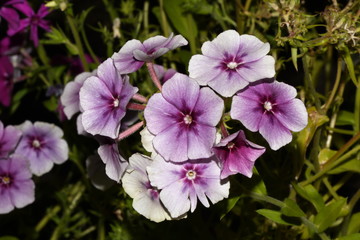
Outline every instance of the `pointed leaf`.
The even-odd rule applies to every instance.
[[[292,49],[291,47],[291,55],[293,64],[296,70],[297,71],[298,71],[297,58],[297,50],[298,52],[297,48],[293,47]]]
[[[345,172],[353,172],[360,173],[360,160],[359,160],[355,158],[340,165],[328,172],[330,174],[337,174]]]
[[[315,216],[314,223],[318,228],[319,232],[323,232],[324,231],[333,224],[340,215],[341,211],[343,207],[346,203],[346,199],[345,198],[341,198],[341,199],[332,202],[328,205],[326,206]]]
[[[302,217],[306,216],[306,215],[297,204],[296,202],[288,198],[286,200],[285,198],[284,204],[285,204],[281,209],[282,214],[287,215],[285,216],[296,217]]]
[[[337,240],[359,240],[360,238],[360,233],[356,233],[354,234],[353,234],[346,236],[341,237],[336,239]]]
[[[360,232],[360,212],[356,212],[358,213],[353,214],[350,219],[347,231],[347,234],[351,234]]]
[[[355,86],[359,86],[358,85],[355,73],[354,66],[350,53],[348,47],[344,45],[342,48],[342,50],[344,50],[343,54],[344,52],[343,58],[346,64],[351,79],[355,85]]]
[[[291,223],[290,223],[286,221],[282,218],[282,216],[281,212],[273,210],[267,209],[260,209],[256,211],[256,212],[265,217],[277,223],[287,225],[296,225]]]
[[[294,184],[293,186],[298,194],[305,199],[312,203],[317,211],[318,212],[324,208],[326,206],[322,197],[318,192],[311,184],[304,186],[306,187],[299,186],[301,185]]]

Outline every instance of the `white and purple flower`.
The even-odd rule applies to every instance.
[[[180,35],[175,36],[172,34],[167,38],[162,36],[158,36],[152,37],[146,40],[142,43],[138,40],[134,39],[126,42],[124,46],[122,47],[118,53],[114,53],[112,57],[114,60],[115,65],[120,74],[126,74],[134,72],[138,70],[145,62],[149,62],[175,48],[183,46],[188,44],[186,39]]]
[[[208,41],[203,44],[201,49],[203,55],[195,55],[190,59],[189,66],[189,76],[197,81],[201,85],[208,85],[221,95],[225,97],[230,97],[250,83],[261,79],[274,77],[275,73],[275,61],[273,57],[266,55],[270,49],[269,43],[264,43],[254,36],[250,35],[239,35],[235,30],[228,30],[218,35],[213,41]]]
[[[167,161],[182,162],[192,159],[206,158],[212,155],[211,148],[215,142],[216,134],[216,126],[220,120],[223,112],[224,104],[222,99],[218,96],[209,88],[200,88],[198,84],[187,76],[182,74],[176,74],[164,84],[161,93],[154,94],[149,100],[147,106],[144,111],[144,115],[149,132],[155,136],[153,140],[153,145],[156,151]]]
[[[124,175],[122,179],[122,183],[125,191],[133,200],[133,208],[142,215],[151,220],[156,222],[160,222],[166,220],[170,220],[171,218],[167,211],[164,208],[160,201],[159,194],[159,190],[151,185],[146,171],[146,168],[152,164],[153,160],[146,156],[139,154],[135,154],[130,157],[129,161],[130,165]]]
[[[116,70],[112,59],[109,58],[98,67],[97,76],[92,76],[87,79],[80,90],[80,104],[83,110],[82,119],[83,126],[86,131],[94,135],[98,134],[109,137],[114,139],[118,137],[121,119],[125,116],[126,111],[126,107],[132,97],[139,89],[129,84],[129,77],[120,75]]]
[[[14,151],[17,145],[22,134],[21,131],[16,128],[12,126],[7,126],[5,129],[3,124],[0,120],[0,158],[8,157],[9,154],[13,151]]]
[[[24,156],[29,162],[29,166],[32,173],[38,176],[40,176],[50,171],[54,164],[61,164],[65,162],[68,158],[68,154],[69,150],[66,141],[62,139],[63,131],[58,127],[53,124],[48,123],[44,122],[35,122],[33,125],[30,121],[26,121],[22,124],[17,127],[22,131],[23,135],[15,152],[17,154]]]
[[[231,175],[235,174],[240,173],[250,178],[252,175],[252,170],[256,159],[260,157],[265,151],[265,148],[249,141],[245,137],[245,133],[241,130],[237,132],[230,135],[223,139],[219,143],[214,146],[213,150],[215,154],[219,159],[222,167],[221,174],[221,180]]]
[[[98,153],[101,159],[106,166],[105,169],[106,175],[111,179],[117,182],[120,182],[121,178],[123,175],[125,171],[128,166],[128,162],[120,155],[117,144],[115,141],[114,143],[101,145],[98,149]]]
[[[35,184],[31,179],[32,175],[28,168],[28,163],[23,159],[19,156],[14,156],[0,161],[0,214],[8,213],[15,208],[21,208],[26,206],[34,202],[35,198]]]
[[[265,138],[273,150],[277,150],[281,147],[292,141],[292,135],[291,131],[297,132],[302,130],[307,125],[308,119],[307,111],[302,101],[295,98],[297,93],[295,88],[287,84],[275,81],[273,82],[265,82],[265,81],[258,84],[249,86],[249,87],[238,92],[233,98],[230,115],[231,113],[231,118],[239,120],[247,129],[254,132],[259,131],[261,135]]]
[[[188,162],[181,164],[176,164],[171,162],[167,162],[160,158],[157,158],[147,169],[151,185],[160,189],[160,199],[161,201],[169,212],[172,218],[176,218],[185,215],[190,209],[192,213],[197,205],[197,198],[206,207],[210,206],[208,199],[214,204],[223,199],[228,197],[230,185],[228,181],[220,179],[220,169],[215,160],[211,159],[205,159],[196,163]]]

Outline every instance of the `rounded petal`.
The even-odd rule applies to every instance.
[[[9,192],[11,197],[12,202],[17,208],[21,208],[30,204],[34,202],[35,200],[35,186],[34,182],[30,179],[29,179],[25,181],[18,181],[14,182],[14,186],[11,188]]]
[[[268,56],[268,55],[263,57],[258,60],[252,62],[244,63],[245,64],[239,66],[236,70],[239,75],[248,82],[252,82],[266,78],[271,78],[275,76],[275,60],[272,56]]]
[[[290,131],[284,126],[282,124],[273,114],[264,114],[262,119],[259,125],[259,130],[260,134],[264,137],[269,144],[271,149],[273,150],[277,150],[283,146],[291,142],[292,138],[292,135]]]
[[[302,101],[298,99],[294,99],[290,101],[277,106],[277,112],[276,110],[275,116],[285,127],[292,131],[297,132],[298,132],[305,128],[308,122],[308,116],[307,111]]]
[[[212,153],[211,149],[215,142],[216,132],[216,131],[215,127],[208,126],[199,124],[198,124],[190,130],[188,131],[188,135],[187,139],[188,143],[187,155],[189,159],[193,159],[206,158],[211,157]]]
[[[113,144],[109,144],[101,145],[98,149],[98,153],[103,162],[106,164],[106,175],[111,179],[117,182],[120,182],[120,180],[124,173],[128,165],[127,161],[121,156],[118,150],[117,144],[115,143]]]
[[[134,72],[138,70],[144,63],[143,61],[139,61],[134,58],[133,51],[136,50],[146,51],[146,50],[141,42],[137,40],[130,40],[125,43],[118,53],[114,53],[111,58],[114,60],[114,64],[117,70],[120,74],[126,74]]]
[[[11,212],[14,208],[14,206],[11,200],[11,196],[10,193],[8,189],[5,189],[0,191],[0,214],[5,214]]]
[[[263,111],[262,107],[258,102],[248,98],[241,95],[235,95],[232,101],[230,114],[232,119],[234,119],[238,120],[249,130],[254,132],[259,130],[259,125],[263,116]]]
[[[235,71],[222,71],[217,77],[208,82],[208,85],[217,92],[221,95],[225,97],[229,97],[233,96],[236,92],[244,88],[249,84],[248,79],[247,79],[243,77]]]
[[[209,88],[201,88],[200,92],[199,97],[193,110],[193,115],[196,116],[196,121],[199,123],[210,126],[216,126],[219,122],[222,116],[224,108],[224,101],[218,96]]]
[[[260,40],[256,37],[252,35],[249,35],[245,34],[240,36],[240,47],[238,52],[237,55],[240,56],[244,63],[245,62],[250,62],[255,61],[263,57],[270,51],[270,47],[269,43],[265,43]]]
[[[193,79],[198,82],[198,84],[202,85],[206,85],[212,80],[216,78],[217,80],[218,76],[222,73],[222,70],[220,66],[219,68],[220,62],[221,60],[214,59],[206,56],[200,55],[193,55],[190,60],[188,69],[189,73],[189,77]]]
[[[238,52],[241,45],[239,33],[234,30],[228,30],[219,34],[212,42],[221,52],[217,53],[220,55],[221,54],[233,54]]]
[[[22,132],[18,129],[12,126],[7,126],[4,130],[2,122],[0,120],[0,157],[6,157],[11,151],[15,150],[15,148],[22,134]]]
[[[263,86],[262,91],[260,87],[257,91],[261,91],[262,95],[266,96],[272,99],[274,99],[275,103],[278,104],[286,103],[296,97],[297,93],[296,89],[290,85],[286,84],[282,82],[275,81],[273,82],[260,84]]]
[[[118,72],[117,72],[115,67],[114,64],[113,59],[109,58],[108,59],[98,66],[97,75],[100,80],[105,84],[109,92],[113,95],[122,91],[123,84],[122,83],[122,78]]]

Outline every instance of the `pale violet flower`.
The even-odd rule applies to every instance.
[[[190,159],[206,158],[212,155],[211,149],[215,142],[216,136],[216,126],[220,120],[223,112],[224,104],[222,99],[218,96],[209,88],[200,88],[198,84],[187,76],[180,73],[176,74],[163,85],[162,92],[155,94],[150,98],[144,111],[144,115],[149,132],[154,135],[153,144],[154,149],[167,161],[180,162],[186,161]]]
[[[116,70],[112,59],[109,58],[98,66],[97,76],[92,76],[87,78],[80,90],[80,104],[83,110],[82,117],[82,123],[85,130],[94,135],[98,134],[109,137],[114,139],[118,137],[121,119],[125,116],[127,105],[132,97],[139,89],[129,84],[129,77],[120,75]]]
[[[22,135],[21,131],[16,128],[12,126],[7,126],[5,129],[3,124],[0,120],[0,158],[7,157],[10,153],[14,151],[21,136]]]
[[[189,66],[189,76],[197,81],[201,85],[208,85],[221,95],[225,97],[230,97],[250,83],[261,79],[274,77],[275,73],[275,61],[272,56],[266,55],[270,49],[270,45],[263,42],[254,36],[250,35],[239,35],[239,33],[233,30],[228,30],[218,35],[213,41],[208,41],[203,44],[201,49],[202,55],[195,55],[190,59]]]
[[[100,190],[104,191],[109,188],[116,183],[108,177],[105,171],[105,165],[98,154],[97,154],[89,156],[86,160],[86,169],[91,182],[94,187]]]
[[[101,145],[98,149],[98,153],[104,164],[106,165],[105,170],[107,176],[111,179],[117,182],[120,182],[121,178],[123,175],[125,171],[128,166],[128,162],[120,155],[117,144],[115,141],[114,143]]]
[[[208,199],[214,204],[223,199],[228,197],[230,185],[228,181],[220,179],[220,169],[217,163],[214,159],[206,159],[196,162],[188,162],[181,164],[176,164],[171,162],[167,162],[160,158],[157,158],[147,169],[151,185],[160,189],[160,199],[170,214],[172,218],[176,218],[186,214],[190,209],[192,213],[196,209],[198,199],[206,207],[210,206]]]
[[[250,86],[238,92],[233,98],[230,115],[231,113],[231,118],[239,120],[247,129],[254,132],[259,131],[261,135],[265,138],[273,150],[277,150],[281,147],[292,141],[292,135],[291,131],[297,132],[302,130],[307,125],[308,119],[307,111],[302,101],[295,98],[297,93],[295,88],[287,84],[275,81],[273,82],[266,82],[264,81],[258,84]]]
[[[117,69],[121,74],[126,74],[134,72],[138,70],[145,62],[149,62],[173,49],[189,44],[183,36],[179,35],[174,36],[172,33],[168,38],[161,36],[155,36],[150,38],[146,40],[142,43],[138,40],[134,39],[126,42],[119,52],[113,54],[112,58],[114,59],[114,62]]]
[[[0,161],[0,214],[8,213],[15,208],[21,208],[26,206],[34,202],[35,198],[35,184],[31,179],[32,175],[28,168],[28,163],[20,156],[11,156],[11,157]]]
[[[135,154],[130,157],[129,161],[130,165],[126,171],[122,179],[123,188],[128,195],[133,198],[133,202],[132,206],[137,212],[149,219],[156,222],[160,222],[166,220],[170,220],[171,218],[167,211],[164,208],[159,198],[159,190],[151,185],[145,168],[152,164],[153,160],[146,156],[139,154]]]
[[[26,121],[17,127],[22,131],[23,135],[16,149],[15,153],[24,156],[29,162],[29,166],[32,173],[38,176],[45,174],[51,170],[54,164],[61,164],[68,159],[68,154],[69,150],[66,141],[62,139],[63,135],[63,131],[58,127],[53,124],[48,123],[44,122],[35,122],[33,125],[30,121]]]
[[[265,151],[265,148],[249,141],[245,137],[245,133],[241,130],[237,132],[230,135],[223,139],[219,143],[214,146],[213,150],[216,156],[219,158],[222,169],[221,172],[221,180],[231,175],[235,174],[240,173],[250,178],[254,172],[252,170],[256,159],[260,157]]]

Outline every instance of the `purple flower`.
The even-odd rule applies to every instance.
[[[0,158],[7,157],[11,152],[15,150],[17,144],[22,134],[21,131],[16,128],[12,126],[7,126],[5,129],[3,124],[0,120]]]
[[[50,23],[46,20],[42,19],[49,14],[48,8],[43,4],[40,7],[37,13],[36,14],[27,1],[23,2],[25,3],[14,4],[14,8],[18,9],[20,11],[25,14],[27,18],[21,19],[19,25],[19,27],[15,30],[13,34],[23,31],[25,28],[29,27],[30,29],[30,39],[34,42],[34,46],[37,47],[38,45],[38,27],[40,27],[47,31],[50,31]]]
[[[13,87],[13,77],[14,69],[12,64],[8,56],[3,56],[1,57],[0,58],[0,104],[4,105],[6,107],[10,105],[11,99],[11,95]]]
[[[187,162],[183,164],[176,164],[162,160],[164,159],[156,159],[153,164],[148,167],[147,168],[151,185],[152,185],[160,189],[160,199],[173,218],[181,216],[190,210],[192,213],[195,209],[197,204],[197,198],[205,207],[209,207],[208,197],[213,204],[225,198],[228,198],[230,185],[228,181],[220,181],[220,168],[214,160],[208,159],[205,161],[194,163]]]
[[[163,66],[155,64],[154,65],[154,70],[156,74],[156,75],[162,84],[164,83],[171,78],[178,72],[172,68],[165,70]]]
[[[180,35],[173,36],[173,34],[171,34],[168,39],[162,36],[158,36],[152,37],[146,40],[142,43],[138,40],[134,39],[126,42],[124,46],[122,47],[118,53],[114,53],[112,57],[114,60],[115,66],[120,74],[126,74],[134,72],[138,70],[145,62],[149,62],[175,48],[183,46],[188,44],[186,39]]]
[[[223,100],[218,96],[209,88],[200,88],[196,82],[191,80],[188,76],[178,73],[164,84],[161,93],[154,94],[149,100],[147,106],[144,111],[144,116],[147,123],[147,127],[151,134],[155,135],[153,141],[153,145],[156,151],[165,159],[176,162],[182,162],[191,159],[206,158],[212,155],[211,149],[215,141],[216,133],[216,126],[221,118],[224,106]]]
[[[300,100],[295,98],[297,94],[296,89],[293,87],[284,83],[275,81],[270,83],[266,82],[251,86],[237,93],[233,98],[231,109],[231,117],[240,121],[245,127],[254,132],[259,131],[262,136],[266,139],[272,149],[276,150],[289,143],[292,139],[291,131],[297,132],[302,130],[307,125],[308,117],[306,109],[303,102]]]
[[[0,21],[2,16],[8,23],[8,29],[7,34],[11,36],[11,35],[15,34],[16,29],[19,27],[20,20],[19,15],[15,10],[11,8],[14,4],[24,3],[24,0],[1,0],[0,7]]]
[[[117,182],[119,182],[125,171],[128,166],[128,162],[119,154],[117,143],[113,143],[111,144],[107,144],[101,145],[98,149],[98,153],[100,157],[104,164],[106,164],[106,169],[105,167],[106,174],[109,178]]]
[[[134,199],[132,205],[135,210],[142,215],[151,220],[157,222],[159,222],[172,219],[164,208],[160,201],[159,194],[159,190],[151,185],[148,176],[146,172],[146,167],[150,166],[153,161],[149,157],[139,154],[133,154],[129,159],[130,166],[126,172],[122,179],[123,187],[125,191],[130,197]]]
[[[79,93],[82,86],[85,81],[88,77],[96,75],[94,74],[96,73],[84,72],[75,77],[74,81],[67,83],[61,96],[60,100],[64,107],[64,112],[67,118],[70,119],[75,114],[81,110],[80,107]]]
[[[262,155],[265,151],[265,148],[249,141],[245,137],[245,133],[241,130],[223,139],[219,143],[214,146],[213,150],[215,154],[220,160],[222,167],[221,176],[221,180],[231,175],[235,174],[240,173],[250,178],[252,175],[252,170],[256,159]]]
[[[15,152],[15,153],[23,156],[27,158],[30,164],[30,169],[32,173],[38,176],[42,175],[50,171],[54,164],[61,164],[68,159],[68,146],[65,140],[62,139],[63,131],[58,127],[53,124],[51,124],[44,122],[35,122],[33,125],[30,121],[26,121],[21,125],[19,125],[19,129],[23,132],[23,136]]]
[[[197,81],[201,85],[208,85],[221,95],[225,97],[230,97],[250,83],[265,78],[272,78],[275,74],[275,61],[273,57],[265,55],[269,52],[270,48],[269,43],[264,43],[254,36],[250,35],[239,35],[235,30],[229,30],[220,34],[212,41],[208,41],[203,44],[201,49],[203,55],[195,55],[190,59],[189,66],[189,76]]]
[[[80,104],[83,109],[82,122],[85,130],[93,135],[97,134],[109,137],[114,139],[117,138],[120,128],[120,123],[126,112],[126,107],[132,97],[139,89],[130,85],[128,76],[122,76],[115,69],[112,58],[108,58],[106,61],[99,65],[97,73],[97,76],[92,76],[87,79],[80,90]]]
[[[35,184],[31,179],[32,175],[28,168],[26,161],[18,156],[11,156],[13,157],[0,161],[0,214],[8,213],[15,208],[21,208],[34,202],[35,198]]]

